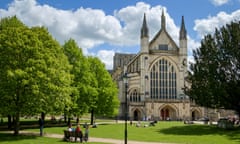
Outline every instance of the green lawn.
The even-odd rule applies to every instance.
[[[182,122],[159,122],[153,127],[142,127],[138,128],[138,127],[128,125],[128,139],[131,140],[141,141],[158,142],[182,143],[195,144],[240,144],[240,127],[233,130],[226,130],[215,127],[217,126],[201,125],[196,124],[192,125],[187,125]],[[112,138],[117,139],[124,139],[124,124],[105,124],[103,125],[99,125],[98,128],[90,128],[90,137]],[[63,127],[55,127],[53,128],[46,128],[43,130],[47,133],[52,133],[63,134],[63,130],[67,128]],[[33,130],[33,129],[30,131],[38,131],[38,129]]]
[[[164,142],[184,144],[240,144],[240,127],[233,130],[226,130],[215,127],[217,126],[201,125],[194,124],[192,125],[187,125],[182,122],[159,122],[153,127],[140,127],[140,128],[133,126],[128,125],[128,140],[144,141],[149,142]],[[94,137],[109,138],[119,139],[124,140],[124,124],[106,124],[98,125],[98,128],[90,128],[90,137]],[[50,144],[60,143],[64,143],[59,139],[55,139],[35,137],[25,139],[21,138],[20,139],[27,142],[19,143],[17,144],[29,144],[37,140],[37,143],[43,143],[47,141],[54,141]],[[54,133],[63,135],[63,131],[67,127],[53,127],[49,128],[45,128],[44,131],[46,133]],[[7,142],[0,137],[0,143],[5,142],[2,144],[7,144],[11,142]],[[35,131],[39,132],[39,129],[25,129],[31,131]],[[19,141],[18,139],[14,142]]]
[[[61,139],[57,138],[51,138],[35,136],[29,136],[23,135],[15,136],[11,134],[1,133],[0,134],[0,143],[3,144],[17,144],[15,143],[20,144],[70,144],[74,142],[66,142]],[[87,142],[90,144],[106,144],[108,143],[103,143]]]

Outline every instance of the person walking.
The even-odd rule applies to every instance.
[[[86,142],[88,141],[89,133],[89,128],[88,124],[85,128],[84,139],[85,143]]]
[[[40,136],[43,136],[43,130],[44,122],[42,118],[39,118],[39,122],[40,130]]]

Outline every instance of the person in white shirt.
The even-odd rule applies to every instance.
[[[72,131],[72,126],[73,125],[69,124],[68,131]]]

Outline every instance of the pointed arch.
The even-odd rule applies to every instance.
[[[178,109],[175,105],[169,104],[165,104],[160,107],[159,108],[159,115],[161,120],[177,120],[178,110]]]
[[[176,99],[177,97],[177,66],[167,57],[160,57],[160,58],[153,62],[150,68],[150,98],[153,99]]]
[[[202,111],[198,108],[192,108],[191,111],[191,119],[194,120],[198,120],[201,116],[202,118]]]
[[[141,120],[142,116],[143,118],[143,113],[141,109],[137,108],[133,108],[135,109],[132,109],[132,114],[133,118],[132,116],[133,120],[137,121],[140,120]]]

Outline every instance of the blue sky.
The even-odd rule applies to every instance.
[[[0,18],[15,15],[28,26],[43,26],[47,27],[50,33],[62,44],[70,38],[75,39],[78,44],[83,50],[86,55],[93,55],[99,57],[105,64],[107,69],[111,69],[113,62],[113,56],[115,52],[126,53],[135,53],[139,52],[139,43],[140,37],[139,35],[142,22],[143,14],[146,13],[148,26],[150,33],[150,39],[160,30],[161,16],[162,9],[164,9],[166,18],[167,30],[178,45],[178,37],[181,20],[181,16],[184,16],[186,29],[188,34],[188,47],[189,61],[192,61],[192,50],[198,48],[201,40],[203,36],[209,33],[213,33],[215,28],[218,28],[233,20],[238,21],[240,20],[240,0],[186,0],[182,1],[178,0],[102,0],[0,0]]]

